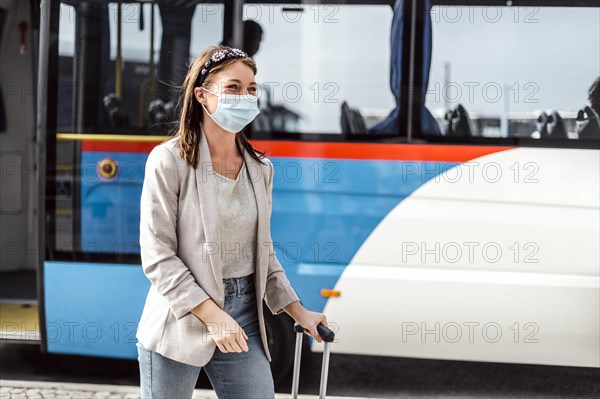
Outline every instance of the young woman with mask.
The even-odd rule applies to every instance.
[[[151,284],[136,334],[142,398],[191,398],[200,370],[204,368],[219,398],[274,398],[274,392],[263,312],[263,299],[273,314],[286,312],[319,342],[323,341],[316,330],[318,324],[327,325],[326,316],[303,308],[274,252],[270,232],[270,221],[274,167],[264,153],[255,150],[245,137],[243,130],[260,112],[257,107],[256,64],[241,50],[223,46],[211,46],[198,55],[190,66],[182,86],[178,106],[180,116],[176,135],[153,148],[147,159],[141,199],[140,238],[142,267]]]

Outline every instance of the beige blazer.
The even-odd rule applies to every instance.
[[[218,225],[219,212],[216,187],[210,175],[212,171],[210,153],[203,131],[199,141],[199,168],[194,169],[178,156],[178,137],[171,138],[153,148],[147,159],[141,198],[140,240],[142,267],[151,284],[135,336],[143,346],[173,360],[200,367],[204,366],[211,358],[216,347],[206,325],[189,311],[209,297],[220,307],[224,307],[224,288],[222,280],[221,254],[219,250],[220,236]],[[271,205],[274,168],[270,160],[264,158],[265,164],[261,164],[248,154],[244,153],[254,191],[258,213],[257,242],[257,267],[255,273],[255,284],[260,331],[264,349],[270,362],[262,304],[264,299],[273,314],[281,313],[284,306],[299,299],[289,282],[273,250],[270,228]]]

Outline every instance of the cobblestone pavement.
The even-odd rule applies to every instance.
[[[127,386],[92,384],[69,383],[11,380],[0,380],[0,399],[108,399],[140,399],[139,387],[135,386]],[[215,391],[195,389],[193,399],[216,399]],[[276,394],[277,399],[291,398],[290,394]],[[316,396],[300,395],[299,398],[308,399],[316,398]],[[328,397],[332,399],[343,399],[340,397]]]
[[[55,399],[62,398],[67,399],[83,398],[140,399],[139,387],[129,387],[89,384],[65,383],[26,381],[0,380],[0,399],[46,399],[51,398]],[[205,394],[204,398],[214,398]]]

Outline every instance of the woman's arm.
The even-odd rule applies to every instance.
[[[140,203],[140,240],[142,267],[145,274],[159,293],[165,297],[175,318],[180,319],[201,303],[209,299],[209,295],[199,286],[190,270],[176,254],[177,244],[176,226],[177,222],[179,188],[177,166],[172,153],[163,145],[158,145],[151,150],[146,163]]]

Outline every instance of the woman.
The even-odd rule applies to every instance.
[[[142,398],[191,398],[201,367],[205,370],[219,398],[273,398],[274,392],[262,305],[264,300],[273,314],[285,312],[306,329],[306,333],[321,342],[316,326],[320,323],[328,326],[324,314],[309,311],[302,306],[274,253],[270,232],[271,199],[274,169],[270,160],[247,141],[242,129],[258,115],[255,75],[257,70],[254,62],[244,51],[223,46],[211,46],[197,56],[184,79],[179,100],[180,117],[176,135],[152,149],[147,160],[141,199],[140,239],[142,267],[151,284],[136,334]]]

